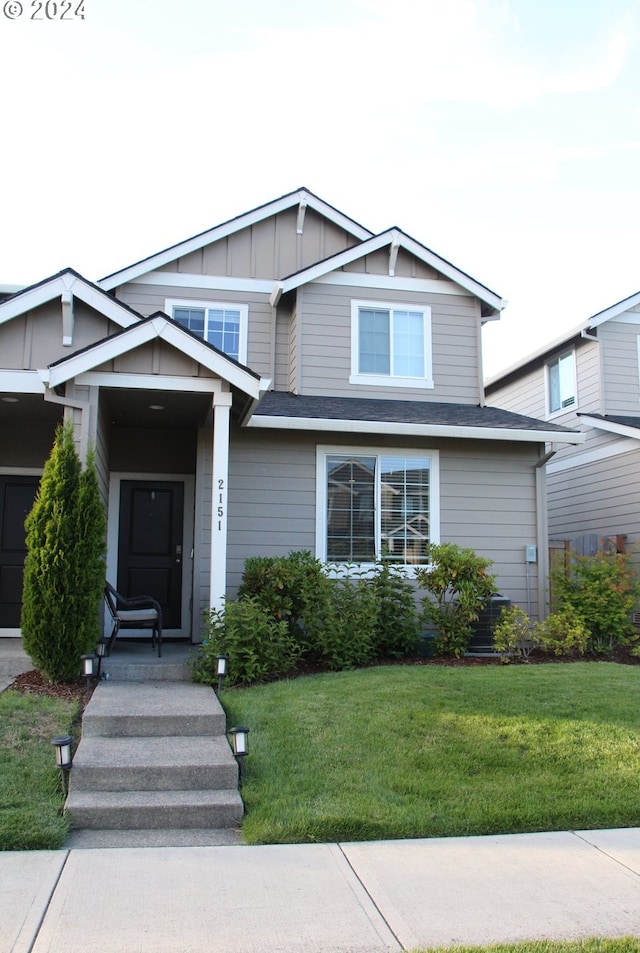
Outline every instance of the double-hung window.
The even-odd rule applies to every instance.
[[[352,301],[351,342],[352,353],[350,383],[380,386],[432,387],[431,334],[431,311],[429,307],[422,307],[374,302]]]
[[[576,407],[576,390],[575,357],[574,352],[571,351],[561,355],[547,365],[548,387],[548,405],[550,414],[556,413]]]
[[[317,551],[322,560],[335,564],[387,562],[406,566],[427,564],[426,545],[437,540],[438,500],[438,457],[435,451],[424,452],[360,449],[351,451],[343,448],[318,448],[318,528]]]
[[[202,338],[240,363],[247,364],[247,336],[248,306],[224,303],[167,300],[164,308],[170,316],[181,325]]]

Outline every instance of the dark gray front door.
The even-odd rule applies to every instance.
[[[184,483],[164,481],[121,481],[117,588],[125,597],[145,594],[153,596],[163,607],[163,629],[181,628]]]
[[[19,627],[20,621],[24,561],[26,553],[24,522],[33,505],[40,478],[36,476],[0,476],[0,627],[15,628]]]

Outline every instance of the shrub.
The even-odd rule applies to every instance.
[[[377,604],[378,612],[375,633],[375,653],[377,657],[402,657],[413,654],[417,651],[420,631],[420,623],[414,596],[414,588],[400,567],[384,562],[378,567],[371,583]]]
[[[275,619],[256,596],[247,596],[239,601],[227,601],[223,610],[212,610],[207,616],[204,637],[192,665],[192,673],[195,681],[214,685],[217,681],[217,655],[224,654],[229,656],[227,683],[232,684],[242,683],[251,684],[269,678],[288,674],[296,668],[300,655],[300,648],[290,634],[286,619]]]
[[[293,552],[283,557],[248,557],[245,562],[242,580],[238,590],[238,598],[241,600],[249,596],[257,598],[260,603],[276,620],[286,620],[293,637],[304,644],[304,627],[302,621],[305,610],[311,601],[313,592],[322,588],[326,579],[321,562],[313,557],[309,551]]]
[[[34,505],[25,522],[27,553],[25,562],[21,622],[24,647],[36,667],[52,682],[68,680],[79,674],[81,655],[92,650],[100,636],[100,609],[104,587],[105,517],[96,476],[93,455],[89,455],[84,473],[74,445],[73,427],[70,422],[58,428],[52,452],[46,464]]]
[[[516,605],[508,608],[503,608],[493,629],[493,644],[496,651],[502,653],[508,658],[520,658],[527,661],[535,647],[535,643],[532,636],[532,628],[530,620],[526,613]]]
[[[572,606],[568,605],[563,608],[549,615],[546,620],[537,624],[534,628],[533,633],[534,640],[545,651],[560,656],[583,655],[587,648],[589,640],[589,631],[581,617]]]
[[[323,575],[323,581],[319,587],[308,593],[309,598],[304,610],[304,627],[309,655],[314,662],[333,670],[348,669],[371,662],[376,656],[376,638],[378,615],[378,607],[375,592],[370,580],[353,578],[331,579]]]
[[[479,556],[471,549],[463,548],[451,543],[429,544],[426,551],[432,565],[416,569],[416,578],[420,587],[427,590],[430,595],[422,600],[425,621],[434,627],[438,633],[434,641],[436,653],[458,656],[462,655],[468,646],[472,633],[472,623],[478,619],[479,613],[495,591],[496,577],[486,571],[493,561]]]
[[[555,602],[560,609],[571,608],[583,621],[589,632],[589,649],[597,655],[609,654],[615,645],[626,644],[636,639],[630,616],[640,599],[640,586],[629,555],[621,553],[601,552],[594,556],[585,557],[573,555],[568,569],[560,566],[551,571],[550,579]]]

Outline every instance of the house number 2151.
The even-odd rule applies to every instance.
[[[222,531],[222,522],[224,515],[224,495],[225,485],[223,479],[218,479],[218,504],[217,508],[218,524],[218,531]]]

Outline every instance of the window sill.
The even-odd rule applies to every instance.
[[[379,387],[394,387],[432,389],[434,388],[434,382],[425,378],[408,378],[360,374],[351,374],[349,378],[349,384]]]

